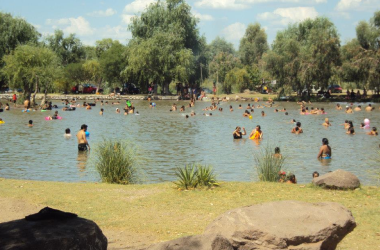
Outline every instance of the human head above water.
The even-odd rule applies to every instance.
[[[314,171],[312,175],[313,178],[319,177],[319,173],[316,171]]]
[[[66,134],[70,134],[70,132],[71,132],[69,128],[68,127],[65,131]]]
[[[324,145],[328,145],[329,143],[328,139],[327,138],[323,138],[322,141],[323,146]]]
[[[275,153],[278,154],[280,153],[280,148],[278,147],[275,148]]]
[[[81,129],[87,130],[87,126],[88,127],[86,124],[82,124],[84,125],[81,125]]]

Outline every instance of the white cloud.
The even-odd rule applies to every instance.
[[[119,40],[120,42],[125,44],[126,40],[131,39],[132,37],[131,33],[126,26],[119,25],[113,27],[107,26],[98,30],[98,32],[101,36],[103,38],[111,38],[115,40]]]
[[[121,15],[122,19],[122,23],[127,24],[127,25],[131,23],[132,22],[131,18],[135,17],[135,15],[123,14]]]
[[[348,10],[357,11],[368,11],[372,12],[377,9],[380,8],[380,1],[378,0],[340,0],[335,9],[339,11],[350,11]]]
[[[361,2],[364,2],[361,0],[340,0],[336,7],[337,10],[340,11],[344,11],[357,8],[360,6]]]
[[[201,14],[194,10],[192,10],[193,15],[198,18],[202,21],[211,21],[215,19],[210,15],[206,14]]]
[[[88,13],[89,16],[98,17],[106,17],[111,16],[117,13],[116,12],[116,11],[111,8],[106,9],[108,10],[103,11],[103,10],[91,12],[92,13]]]
[[[124,12],[129,13],[138,13],[143,11],[152,3],[156,2],[156,0],[136,0],[131,3],[125,6],[124,11]]]
[[[79,36],[86,36],[91,35],[93,34],[95,30],[91,27],[88,21],[84,18],[80,16],[77,18],[66,18],[55,20],[51,19],[47,19],[46,22],[47,25],[51,25],[54,29],[58,28],[61,29],[67,34],[75,33]]]
[[[258,4],[261,3],[274,3],[272,2],[281,3],[296,3],[309,4],[313,4],[317,3],[317,4],[321,3],[325,3],[328,1],[326,0],[239,0],[239,2],[248,3]]]
[[[195,3],[195,6],[201,8],[221,9],[227,9],[238,10],[242,9],[249,8],[249,5],[241,3],[238,3],[238,0],[202,0]]]
[[[258,19],[263,20],[272,20],[276,23],[279,23],[283,25],[286,25],[291,22],[297,22],[302,21],[308,18],[312,19],[317,17],[318,16],[318,12],[316,11],[314,7],[296,7],[292,8],[279,8],[275,10],[272,12],[268,12],[262,13],[257,16]]]
[[[238,22],[233,24],[232,24],[223,29],[221,33],[228,41],[240,41],[240,39],[244,36],[246,29],[246,25]]]

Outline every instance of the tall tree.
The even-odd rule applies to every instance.
[[[40,35],[37,31],[34,26],[30,24],[22,18],[14,18],[11,14],[7,13],[0,12],[0,71],[4,64],[3,60],[3,56],[11,53],[17,46],[29,43],[33,44],[37,44]],[[5,82],[5,76],[0,74],[0,88]]]
[[[272,46],[273,50],[264,56],[266,68],[276,79],[282,89],[291,88],[299,92],[305,88],[310,89],[313,82],[323,88],[327,88],[335,66],[340,64],[340,41],[334,24],[325,17],[319,17],[315,19],[308,19],[298,24],[291,25],[284,31],[278,32],[275,40]]]
[[[265,30],[261,28],[259,22],[254,24],[249,24],[246,30],[244,37],[240,40],[239,52],[241,60],[244,65],[248,65],[257,64],[262,57],[262,56],[268,49],[267,36]]]
[[[67,37],[64,37],[64,34],[62,30],[56,30],[54,34],[46,37],[45,41],[46,45],[56,53],[59,57],[61,59],[62,65],[66,66],[71,63],[76,63],[85,58],[86,55],[85,48],[79,38],[76,37],[75,34],[71,34]]]
[[[191,76],[195,72],[196,62],[196,56],[201,54],[201,50],[199,32],[197,26],[198,20],[192,15],[190,6],[183,0],[168,0],[156,2],[152,4],[138,17],[133,18],[129,27],[133,37],[129,44],[129,51],[128,65],[123,73],[129,78],[137,76],[141,85],[150,81],[154,81],[160,84],[166,93],[168,92],[168,86],[171,81],[187,82]]]
[[[59,66],[59,60],[55,53],[48,48],[39,47],[28,45],[21,45],[16,48],[13,54],[4,56],[5,67],[3,68],[3,72],[7,77],[12,88],[23,88],[23,96],[22,100],[30,100],[32,90],[40,89],[46,93],[52,89],[54,80],[59,74],[60,67]]]

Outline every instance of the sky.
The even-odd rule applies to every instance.
[[[238,49],[240,40],[244,35],[247,25],[258,22],[265,29],[268,36],[268,43],[272,44],[277,32],[285,29],[289,23],[295,23],[310,18],[321,16],[327,17],[335,24],[340,35],[342,45],[356,36],[355,27],[361,20],[368,21],[373,16],[374,12],[380,10],[380,0],[188,0],[187,3],[191,6],[193,15],[199,18],[199,30],[201,35],[205,35],[209,43],[218,36],[223,37]],[[66,36],[73,32],[85,45],[95,45],[95,41],[107,38],[117,39],[125,45],[132,37],[128,29],[131,17],[138,15],[145,10],[146,6],[155,0],[114,0],[110,1],[84,0],[66,0],[62,1],[52,0],[0,0],[0,11],[10,13],[15,17],[21,17],[36,27],[43,36],[53,34],[55,29],[62,29]]]

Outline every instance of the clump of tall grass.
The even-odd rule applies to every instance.
[[[102,181],[107,183],[124,184],[134,184],[139,182],[140,178],[139,179],[140,172],[137,161],[136,156],[136,148],[133,143],[128,141],[112,140],[104,140],[95,147],[94,152],[94,165]]]
[[[190,164],[182,168],[178,167],[175,172],[175,175],[179,178],[173,183],[180,189],[194,189],[198,187],[211,187],[219,185],[213,170],[212,166],[207,165],[195,164]]]
[[[278,157],[277,158],[274,154],[274,149],[270,146],[265,146],[257,152],[254,152],[253,154],[257,175],[260,181],[269,182],[278,182],[280,178],[279,172],[283,169],[285,160],[284,156]]]

